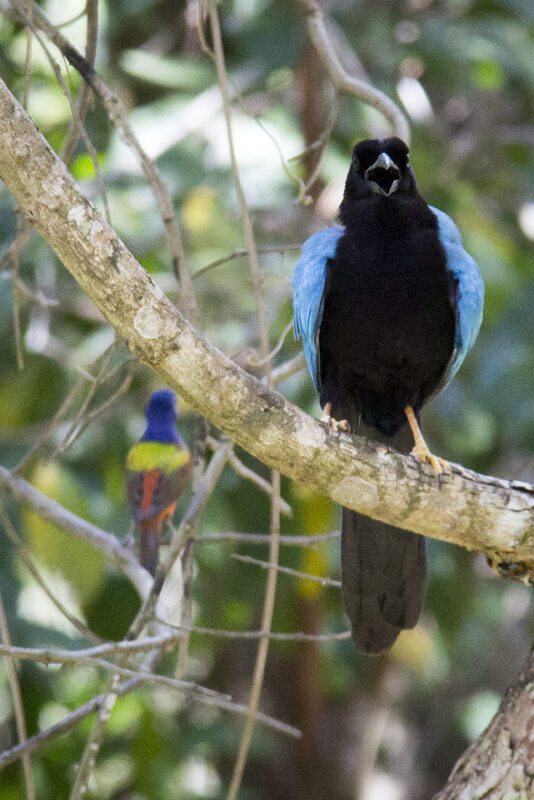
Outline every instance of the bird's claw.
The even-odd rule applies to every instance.
[[[411,455],[415,456],[424,463],[429,463],[432,467],[436,475],[441,479],[444,475],[448,475],[452,474],[452,470],[448,461],[431,453],[428,447],[425,443],[417,443],[411,451]]]
[[[323,414],[319,420],[326,425],[332,433],[339,434],[342,432],[350,432],[350,427],[348,422],[346,419],[342,420],[337,420],[331,415],[332,407],[332,403],[329,402],[324,405]]]

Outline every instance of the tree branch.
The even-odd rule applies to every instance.
[[[19,502],[31,506],[34,511],[44,519],[56,525],[66,532],[88,541],[95,546],[115,564],[133,583],[143,599],[148,595],[152,583],[152,579],[148,572],[141,566],[133,553],[121,545],[117,537],[82,519],[66,509],[58,503],[40,492],[25,480],[14,476],[4,467],[0,466],[0,487],[7,489]]]
[[[36,734],[10,749],[0,753],[0,770],[22,757],[23,753],[28,753],[43,746],[52,740],[70,731],[81,721],[97,711],[106,700],[107,694],[101,694],[96,696],[52,726]],[[263,713],[258,713],[256,718],[258,722],[274,730],[298,739],[301,735],[299,730],[294,727]],[[245,715],[248,710],[247,706],[222,699],[217,699],[218,707],[226,709],[240,715]],[[143,681],[136,677],[122,683],[117,693],[119,697],[123,697],[142,685]]]
[[[243,448],[274,469],[341,504],[389,524],[486,553],[501,560],[534,562],[534,487],[485,477],[459,468],[439,486],[431,468],[421,464],[416,458],[402,455],[360,437],[330,436],[321,424],[246,373],[197,332],[176,310],[85,196],[9,90],[0,81],[0,175],[27,216],[127,344],[133,354]]]
[[[299,0],[305,14],[310,37],[324,65],[335,88],[339,93],[352,94],[363,102],[374,107],[388,120],[394,133],[409,144],[410,140],[410,129],[406,118],[399,108],[389,97],[366,81],[349,75],[344,69],[336,54],[334,45],[328,36],[322,12],[316,0]]]
[[[17,662],[10,652],[11,645],[8,625],[1,595],[0,596],[0,637],[7,651],[6,668],[8,684],[10,685],[17,731],[20,744],[24,744],[27,739],[27,731],[23,700],[17,670]],[[36,796],[30,753],[24,752],[22,760],[27,800],[35,800]]]
[[[532,732],[534,728],[534,706],[532,699],[534,688],[534,649],[519,674],[507,689],[498,711],[490,724],[464,753],[455,766],[444,788],[434,796],[432,800],[456,800],[456,798],[494,800],[509,798],[526,799],[532,797],[534,792],[534,752]]]
[[[74,67],[102,101],[111,120],[119,135],[135,154],[145,175],[153,190],[164,227],[174,272],[180,284],[182,302],[189,316],[196,322],[198,315],[198,309],[190,275],[186,269],[184,253],[180,230],[174,212],[171,198],[156,166],[149,158],[129,125],[126,109],[118,95],[109,88],[92,66],[65,38],[48,20],[36,3],[32,2],[25,3],[20,0],[13,0],[10,10],[14,17],[27,25],[32,30],[36,28],[42,31],[59,50],[68,62]]]

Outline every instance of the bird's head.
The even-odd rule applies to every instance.
[[[353,150],[352,160],[346,183],[344,200],[356,200],[374,195],[384,198],[390,198],[399,194],[413,193],[416,189],[416,181],[410,166],[409,150],[406,144],[398,137],[391,138],[366,140],[359,142]]]
[[[177,414],[177,402],[175,393],[168,389],[161,389],[153,392],[146,408],[146,417],[148,421],[159,419],[176,420]]]
[[[154,441],[166,443],[182,443],[182,439],[177,431],[176,424],[178,410],[176,396],[174,392],[168,389],[161,389],[152,393],[145,411],[147,424],[145,431],[140,441]]]

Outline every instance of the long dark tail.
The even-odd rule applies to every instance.
[[[162,522],[158,519],[152,520],[143,520],[139,525],[139,559],[141,564],[154,576],[157,568]]]
[[[402,630],[414,627],[418,620],[424,600],[426,584],[426,561],[424,537],[377,521],[342,507],[342,533],[341,556],[343,601],[352,626],[352,636],[358,649],[368,653],[376,654],[391,647]],[[394,437],[381,439],[402,452],[409,452],[413,444],[408,426],[404,426]],[[376,440],[379,436],[376,430],[360,427],[358,432],[355,426],[353,430]]]

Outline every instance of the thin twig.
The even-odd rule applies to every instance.
[[[204,534],[196,538],[197,544],[215,544],[221,542],[241,542],[262,545],[269,544],[270,539],[270,535],[266,534],[258,534],[234,532],[221,532],[223,533]],[[284,545],[304,547],[312,547],[318,543],[339,539],[340,535],[340,531],[333,531],[325,534],[309,535],[281,535],[279,538],[280,545]]]
[[[75,102],[69,89],[64,79],[60,68],[43,39],[39,34],[37,27],[33,23],[34,15],[32,14],[31,20],[26,22],[41,46],[51,66],[57,80],[69,105],[73,119],[78,128],[78,135],[82,137],[88,153],[92,162],[96,180],[103,205],[105,218],[110,224],[110,213],[105,184],[100,171],[96,150],[82,123],[77,118],[77,110]],[[14,2],[20,2],[20,0],[14,0]]]
[[[173,541],[183,541],[183,549],[175,559],[168,560],[164,566],[165,574],[165,583],[162,590],[161,603],[165,603],[165,595],[172,595],[172,581],[167,580],[178,572],[181,580],[180,609],[180,621],[185,627],[191,623],[193,614],[192,585],[194,573],[194,542],[201,508],[197,505],[196,520],[193,526],[188,530],[187,537],[182,539],[179,531],[173,530]],[[195,413],[193,426],[194,434],[192,481],[193,494],[194,498],[200,492],[206,492],[206,500],[215,488],[220,471],[207,486],[202,483],[206,472],[207,440],[209,433],[209,423],[207,419]],[[178,643],[176,664],[174,674],[175,678],[182,678],[186,675],[189,653],[190,637],[188,635]]]
[[[269,344],[262,290],[262,278],[252,223],[239,171],[233,136],[230,102],[224,52],[217,8],[215,0],[209,0],[208,10],[214,49],[213,54],[220,88],[223,99],[223,110],[225,119],[233,178],[238,197],[243,224],[244,236],[249,257],[250,271],[256,303],[260,336],[260,347],[261,357],[266,359],[265,369],[268,385],[270,384],[271,363],[268,357],[269,351]]]
[[[0,655],[11,658],[29,660],[49,664],[72,664],[76,665],[85,664],[103,669],[111,673],[111,688],[106,689],[106,693],[112,694],[116,693],[115,679],[117,675],[136,678],[143,682],[151,683],[186,692],[202,703],[206,697],[211,704],[219,700],[227,702],[231,699],[229,695],[220,693],[195,683],[123,666],[108,661],[104,659],[90,656],[83,656],[81,651],[42,650],[13,647],[7,647],[0,645]],[[184,637],[185,633],[179,632],[172,637],[166,637],[169,641]]]
[[[263,358],[259,360],[253,356],[249,356],[248,362],[250,366],[255,367],[263,366],[275,356],[281,349],[288,334],[293,329],[293,319],[286,326],[281,334],[277,343],[273,349]]]
[[[19,258],[20,254],[29,242],[33,233],[33,229],[28,223],[24,215],[20,215],[20,227],[17,223],[17,228],[15,237],[9,247],[7,251],[0,261],[0,271],[4,271],[11,270],[13,266],[14,260]]]
[[[69,393],[54,416],[35,440],[32,446],[28,452],[19,462],[13,471],[13,474],[20,474],[28,463],[40,449],[51,437],[62,422],[65,416],[75,399],[78,393],[84,385],[88,375],[83,374],[78,380]]]
[[[394,133],[409,144],[410,138],[410,129],[406,118],[397,105],[386,95],[364,80],[348,75],[339,60],[332,42],[327,32],[323,14],[316,0],[299,0],[305,14],[309,33],[316,49],[338,93],[344,93],[353,95],[365,103],[377,109],[389,122]]]
[[[255,471],[247,467],[238,457],[233,450],[229,456],[228,460],[233,469],[241,477],[253,483],[270,497],[272,496],[272,485]],[[280,511],[284,516],[291,518],[293,513],[290,505],[285,500],[281,499],[280,504]]]
[[[16,667],[16,661],[12,656],[8,654],[6,668],[7,666],[7,677],[10,687],[13,700],[15,719],[19,743],[22,744],[27,740],[27,732],[22,695]],[[35,800],[36,796],[30,754],[26,751],[22,757],[23,769],[27,800]],[[5,647],[9,650],[11,646],[8,624],[1,595],[0,596],[0,635]]]
[[[249,701],[248,713],[238,755],[236,760],[228,793],[227,800],[235,800],[240,786],[252,738],[255,720],[262,688],[266,662],[267,658],[276,591],[277,571],[276,566],[278,562],[279,550],[279,533],[280,517],[279,508],[280,486],[280,473],[272,471],[273,494],[271,504],[271,525],[269,551],[269,560],[271,564],[268,571],[263,610],[261,631],[263,635],[259,644],[255,665]]]
[[[58,737],[67,733],[81,721],[96,711],[105,702],[106,694],[100,694],[69,714],[53,726],[31,737],[24,742],[0,754],[0,769],[22,757],[24,753],[28,753]],[[260,723],[274,730],[292,737],[300,737],[300,731],[292,726],[286,724],[265,714],[258,713],[256,720]],[[219,707],[244,716],[248,710],[246,706],[217,698],[216,702]],[[117,691],[119,697],[124,696],[142,685],[142,681],[136,677],[124,682]],[[204,703],[209,702],[207,694],[203,699]]]
[[[22,104],[26,111],[28,108],[29,96],[30,92],[31,76],[32,43],[32,38],[30,30],[26,28],[26,53],[25,58],[24,81],[24,86]]]
[[[0,485],[8,490],[20,502],[31,506],[34,511],[43,519],[59,527],[68,533],[88,542],[111,560],[132,582],[142,598],[148,594],[151,583],[151,577],[129,550],[122,546],[116,536],[103,530],[72,513],[55,501],[41,493],[25,480],[12,474],[4,467],[0,465]]]
[[[19,659],[31,660],[48,665],[55,664],[68,664],[86,662],[100,663],[104,658],[115,658],[119,656],[148,652],[158,648],[166,648],[174,643],[185,634],[179,630],[175,629],[156,636],[149,636],[132,641],[104,642],[93,647],[74,650],[68,650],[57,648],[29,648],[10,646],[0,646],[0,655],[9,656]],[[114,669],[116,665],[106,662],[108,668]],[[184,688],[190,688],[189,684]]]
[[[233,553],[231,557],[242,562],[256,565],[264,569],[269,569],[274,568],[279,572],[293,576],[302,579],[319,583],[323,586],[329,586],[337,588],[341,588],[341,582],[334,579],[309,574],[286,567],[244,555]]]
[[[89,778],[102,742],[106,726],[118,696],[118,689],[120,685],[120,674],[117,672],[110,677],[110,689],[106,694],[105,700],[98,708],[96,721],[94,722],[83,752],[76,774],[75,782],[69,795],[69,800],[80,800],[87,792]]]
[[[0,754],[0,769],[22,757],[24,753],[28,753],[67,733],[81,721],[96,711],[105,700],[106,694],[100,694],[69,714],[53,726],[29,738],[24,742]],[[273,730],[298,739],[302,735],[298,729],[265,714],[259,713],[256,718],[258,722]],[[134,678],[122,683],[117,693],[119,697],[123,697],[137,688],[141,685],[141,680]],[[247,706],[219,700],[218,705],[222,708],[238,714],[243,715],[247,713]]]
[[[318,150],[318,154],[315,163],[314,167],[306,183],[302,185],[296,202],[308,205],[312,200],[308,193],[316,181],[319,175],[323,156],[335,126],[339,113],[339,100],[337,92],[336,93],[330,115],[325,127],[320,137],[308,150],[312,147]]]
[[[12,252],[11,283],[12,281],[12,298],[13,302],[12,309],[13,323],[17,365],[20,371],[24,368],[24,361],[22,339],[20,315],[20,301],[19,290],[20,247],[16,247]],[[26,224],[22,214],[19,211],[16,216],[17,221],[16,228],[15,240],[22,236]]]
[[[268,639],[275,641],[287,641],[291,642],[310,641],[324,642],[337,641],[343,641],[351,638],[351,630],[334,633],[336,632],[321,634],[311,634],[303,632],[290,632],[286,633],[274,632],[269,632]],[[266,634],[262,630],[250,631],[235,631],[224,629],[216,629],[199,626],[191,626],[190,632],[196,634],[222,638],[251,640],[264,638]]]
[[[200,515],[213,491],[233,450],[233,443],[229,440],[224,440],[213,456],[204,474],[198,483],[196,491],[189,508],[184,516],[178,529],[173,537],[164,567],[164,573],[168,575],[177,558],[183,553],[182,564],[184,572],[184,586],[186,590],[183,602],[182,621],[187,624],[191,623],[192,609],[192,600],[189,584],[191,580],[193,551],[193,542],[197,532]],[[177,663],[175,674],[179,678],[184,674],[189,647],[189,637],[179,642]]]
[[[304,353],[301,350],[297,355],[273,369],[272,376],[273,383],[277,385],[279,383],[304,369],[306,365]]]
[[[226,125],[234,183],[238,195],[244,230],[245,241],[249,255],[250,272],[256,304],[260,338],[260,349],[267,385],[272,388],[272,364],[262,288],[263,279],[261,274],[251,218],[242,184],[234,145],[228,84],[223,45],[216,0],[209,0],[208,9],[217,73],[223,99],[223,108]],[[252,737],[255,719],[260,697],[269,645],[268,634],[271,628],[276,589],[277,571],[272,567],[268,572],[262,615],[262,629],[266,635],[260,642],[256,658],[248,711],[243,734],[228,793],[227,800],[235,800],[241,781]],[[271,475],[272,488],[271,501],[271,539],[269,547],[269,561],[275,564],[278,560],[278,538],[280,531],[280,474],[274,470]]]
[[[233,260],[240,258],[246,257],[250,254],[247,248],[240,248],[227,255],[217,259],[209,263],[192,274],[192,279],[195,280],[200,276],[212,270]],[[276,253],[282,254],[295,251],[300,250],[302,244],[289,245],[257,246],[257,253],[265,254]]]
[[[75,433],[77,428],[81,425],[81,421],[84,417],[86,411],[97,389],[103,381],[110,361],[117,346],[117,340],[115,336],[113,341],[101,356],[101,362],[97,374],[89,383],[89,389],[81,405],[63,438],[58,444],[50,459],[62,454],[66,451],[75,440]]]
[[[17,553],[36,582],[41,588],[64,617],[87,639],[95,643],[100,643],[101,639],[88,628],[84,623],[71,613],[66,607],[55,595],[50,589],[33,562],[28,549],[17,534],[10,520],[3,503],[0,497],[0,517],[6,533],[16,548]]]
[[[16,286],[20,293],[22,295],[31,302],[37,305],[42,309],[47,310],[51,308],[57,308],[61,305],[58,300],[54,298],[50,298],[46,296],[39,290],[35,291],[31,289],[23,282],[18,274],[12,276],[12,280],[15,282]]]
[[[63,453],[72,446],[75,442],[91,424],[114,404],[129,388],[131,384],[136,366],[136,362],[132,360],[128,368],[127,373],[119,387],[107,398],[101,404],[91,411],[86,410],[90,400],[94,394],[99,384],[103,383],[109,379],[109,375],[103,374],[93,383],[80,411],[78,412],[77,419],[72,425],[70,439],[67,435],[62,444],[58,446],[56,453],[50,458]]]
[[[82,81],[72,112],[73,116],[60,155],[63,161],[68,164],[74,154],[83,124],[92,99],[91,88],[86,82]],[[85,56],[88,63],[93,67],[95,62],[98,30],[98,0],[86,0],[85,11],[87,28],[86,33]]]
[[[130,126],[126,109],[118,95],[112,91],[90,64],[65,38],[48,20],[37,4],[33,3],[31,16],[22,3],[16,1],[16,15],[29,25],[33,21],[59,49],[70,64],[79,71],[83,78],[92,88],[105,106],[110,119],[121,139],[131,148],[138,158],[142,169],[153,191],[163,223],[173,269],[179,281],[183,308],[193,325],[197,325],[199,316],[191,279],[185,263],[185,256],[180,232],[173,208],[172,199],[155,164],[149,159]]]

